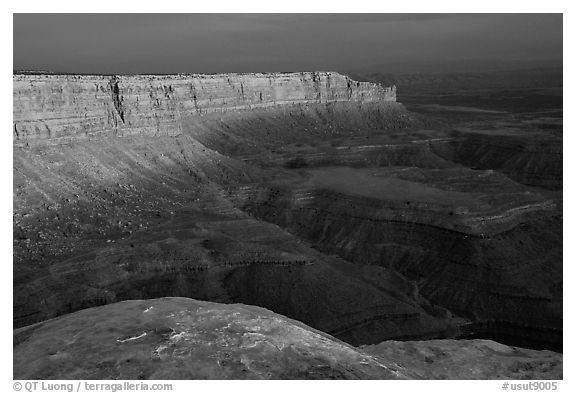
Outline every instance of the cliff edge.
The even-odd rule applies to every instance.
[[[181,133],[182,119],[215,113],[300,104],[326,104],[338,102],[393,102],[397,99],[395,87],[385,88],[378,84],[355,81],[343,75],[332,72],[302,72],[294,73],[200,75],[199,74],[108,76],[32,74],[13,75],[13,138],[15,142],[39,138],[50,138],[92,136],[104,133],[112,133],[118,135],[142,134],[147,135],[177,135]]]

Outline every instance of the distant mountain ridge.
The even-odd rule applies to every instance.
[[[404,92],[415,90],[439,90],[482,89],[507,88],[529,88],[562,87],[563,83],[563,68],[538,68],[534,69],[499,71],[473,72],[431,73],[402,73],[380,72],[349,74],[355,80],[377,83],[387,86],[395,85]]]

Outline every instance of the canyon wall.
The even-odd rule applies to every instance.
[[[71,137],[87,137],[102,134],[127,135],[138,134],[159,136],[181,134],[182,118],[202,116],[208,114],[285,105],[342,102],[350,101],[359,103],[396,101],[396,87],[386,88],[374,83],[358,82],[334,72],[303,72],[297,73],[243,74],[195,75],[184,74],[178,75],[91,76],[85,75],[13,75],[13,140],[17,144],[35,139],[62,140]]]

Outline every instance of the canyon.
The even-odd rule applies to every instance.
[[[53,366],[46,338],[67,334],[86,315],[120,329],[119,314],[140,314],[142,305],[163,309],[158,321],[165,324],[168,313],[197,307],[241,315],[278,315],[271,337],[295,325],[315,335],[306,345],[325,355],[315,375],[301,371],[315,367],[298,351],[271,356],[266,346],[253,350],[266,352],[278,370],[250,372],[251,377],[286,378],[466,378],[463,372],[446,375],[425,366],[431,363],[413,354],[443,351],[473,363],[473,357],[513,349],[484,339],[491,338],[519,348],[520,357],[553,359],[537,378],[555,378],[560,374],[562,348],[562,153],[561,114],[551,109],[523,111],[497,107],[455,106],[447,93],[434,100],[429,90],[406,104],[398,102],[396,87],[384,87],[377,82],[358,81],[334,72],[198,75],[85,75],[15,74],[13,101],[13,181],[15,374],[27,378],[134,377],[137,367],[101,374],[74,374],[70,364]],[[194,366],[206,374],[181,373],[181,378],[243,378],[242,349],[236,347],[232,368],[217,369],[218,362]],[[499,355],[477,374],[485,378],[532,377],[536,374],[496,373],[494,364],[506,361]],[[169,362],[154,371],[153,359],[138,358],[147,378],[164,378]],[[344,357],[359,370],[333,368]],[[85,340],[68,361],[94,344]],[[282,374],[282,364],[294,364],[298,369]],[[27,362],[36,356],[39,362],[29,369]]]

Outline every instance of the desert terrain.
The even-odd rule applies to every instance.
[[[26,379],[86,379],[297,378],[562,379],[562,72],[555,69],[445,75],[391,75],[375,73],[349,76],[334,72],[191,75],[70,75],[15,73],[13,79],[14,378]],[[76,360],[97,348],[97,355],[88,365]]]

